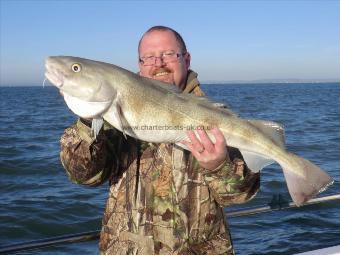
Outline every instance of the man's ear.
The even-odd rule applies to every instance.
[[[138,71],[139,76],[141,74],[142,64],[141,65],[140,61],[138,61],[139,73]]]
[[[189,52],[187,52],[186,54],[185,52],[184,59],[186,65],[186,68],[189,69],[191,60],[191,56]]]

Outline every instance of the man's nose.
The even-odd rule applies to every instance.
[[[159,66],[164,66],[165,64],[165,62],[164,62],[162,57],[156,57],[154,66],[161,67]]]

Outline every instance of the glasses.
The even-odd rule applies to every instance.
[[[147,66],[151,66],[156,64],[156,61],[159,57],[165,63],[173,62],[177,60],[180,57],[185,55],[187,53],[164,52],[158,57],[152,55],[139,58],[139,61],[142,65]]]

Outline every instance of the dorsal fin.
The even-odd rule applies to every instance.
[[[284,129],[283,125],[272,121],[256,120],[248,120],[251,124],[267,136],[270,137],[273,142],[281,148],[284,149],[285,147],[285,140]]]

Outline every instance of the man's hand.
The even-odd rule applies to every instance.
[[[200,165],[206,169],[210,170],[214,170],[223,163],[226,159],[229,160],[229,157],[227,151],[226,145],[226,141],[222,132],[217,128],[211,129],[211,133],[215,136],[215,143],[213,143],[207,134],[205,130],[197,130],[199,139],[193,131],[188,131],[187,134],[190,141],[182,141],[183,144],[186,145],[191,152],[198,161]]]

